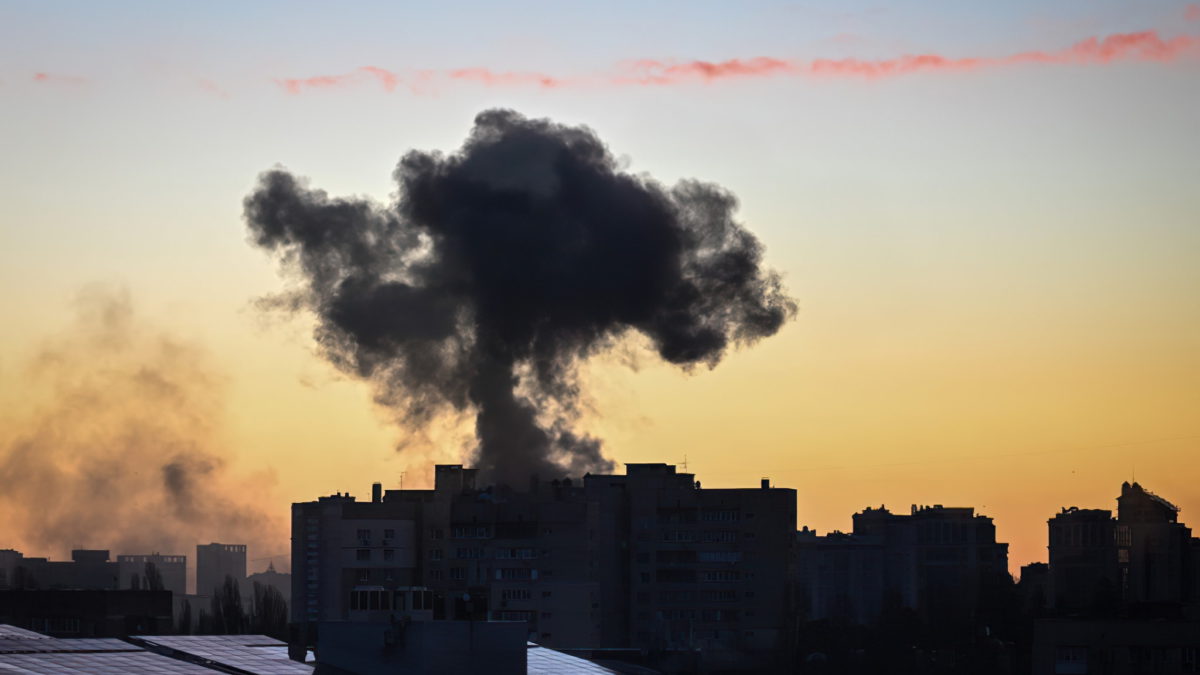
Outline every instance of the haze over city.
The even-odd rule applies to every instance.
[[[338,9],[312,4],[7,3],[0,7],[0,286],[0,505],[12,515],[4,544],[64,559],[72,549],[225,541],[249,542],[253,568],[288,550],[287,505],[342,490],[366,497],[370,485],[433,487],[433,463],[462,463],[476,446],[474,415],[450,405],[419,426],[379,401],[378,382],[338,368],[312,338],[321,318],[272,300],[310,284],[266,250],[246,201],[277,166],[333,197],[389,204],[399,191],[392,172],[409,151],[450,154],[460,150],[482,111],[508,109],[528,119],[593,130],[621,170],[662,183],[703,180],[737,198],[733,219],[760,243],[762,280],[778,272],[782,291],[759,302],[779,319],[711,362],[699,357],[663,361],[660,334],[635,329],[579,360],[576,430],[603,442],[603,456],[615,463],[682,462],[710,488],[755,486],[762,476],[797,491],[797,523],[819,530],[850,529],[850,514],[881,504],[905,513],[911,503],[970,506],[993,518],[1013,569],[1046,558],[1045,521],[1065,505],[1111,508],[1120,482],[1135,479],[1172,499],[1192,523],[1200,507],[1194,460],[1200,437],[1200,265],[1200,133],[1200,6],[1176,2],[1068,2],[967,6],[960,3],[668,3],[574,7],[532,3],[515,9],[468,2],[422,11],[369,3]]]

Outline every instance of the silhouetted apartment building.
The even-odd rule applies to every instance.
[[[1064,613],[1089,613],[1110,611],[1122,605],[1175,605],[1200,602],[1200,541],[1192,537],[1190,529],[1178,521],[1179,509],[1168,501],[1143,488],[1139,483],[1122,483],[1116,519],[1109,510],[1066,508],[1048,521],[1049,540],[1050,596],[1055,610]]]
[[[1110,510],[1065,508],[1048,521],[1050,582],[1048,589],[1050,608],[1062,612],[1100,610],[1113,605],[1120,599],[1121,577],[1116,543],[1117,527]]]
[[[186,556],[178,555],[166,555],[156,553],[136,555],[118,555],[117,562],[120,588],[131,589],[160,590],[152,587],[161,582],[161,589],[170,591],[177,596],[183,596],[186,592],[187,573],[186,568]],[[156,574],[159,581],[153,580]]]
[[[1118,559],[1122,569],[1124,598],[1130,603],[1168,603],[1181,602],[1196,599],[1196,589],[1192,586],[1195,575],[1192,557],[1193,542],[1190,529],[1178,521],[1179,508],[1135,483],[1123,483],[1118,502],[1116,530]]]
[[[885,594],[884,549],[882,537],[850,534],[834,531],[822,537],[806,527],[796,534],[796,563],[800,607],[804,620],[832,619],[837,621],[868,625],[877,621],[882,611]]]
[[[233,578],[236,583],[241,584],[246,577],[246,545],[211,543],[207,545],[197,545],[196,595],[212,597],[214,589],[220,588],[224,583],[227,576]]]
[[[797,533],[797,569],[803,615],[808,619],[838,619],[871,624],[888,605],[916,610],[926,617],[948,618],[973,613],[988,590],[1002,582],[1007,575],[1007,544],[995,542],[995,526],[990,518],[975,514],[973,509],[913,505],[910,514],[895,514],[883,507],[866,509],[854,515],[852,534],[836,532],[822,537],[806,530]]]
[[[310,625],[318,621],[385,618],[391,613],[419,618],[516,620],[526,622],[531,639],[554,647],[633,647],[664,650],[706,648],[706,658],[744,665],[756,659],[774,658],[789,636],[791,551],[795,530],[795,491],[767,486],[749,489],[702,489],[692,476],[666,464],[628,464],[626,475],[589,475],[580,480],[532,481],[527,490],[478,485],[476,471],[459,465],[437,465],[433,490],[381,490],[377,483],[370,503],[341,494],[293,505],[292,621]]]

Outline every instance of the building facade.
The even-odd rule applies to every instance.
[[[183,596],[186,592],[187,573],[186,556],[179,555],[137,554],[118,555],[117,560],[120,588],[136,590],[140,589],[151,590],[159,590],[151,588],[150,576],[157,574],[162,581],[162,589],[170,591],[176,596]],[[150,571],[151,565],[154,571]]]
[[[1050,607],[1063,613],[1098,609],[1113,605],[1121,596],[1121,577],[1118,561],[1116,524],[1110,510],[1065,508],[1048,521],[1050,577],[1048,591]]]
[[[809,620],[831,619],[864,624],[873,623],[887,606],[915,610],[926,618],[951,618],[971,615],[985,602],[990,589],[1002,585],[1008,576],[1007,544],[996,542],[993,520],[970,509],[914,505],[909,514],[895,514],[883,507],[867,509],[853,516],[853,533],[835,532],[822,537],[807,529],[797,533],[797,579],[803,616]]]
[[[524,621],[532,641],[564,648],[633,647],[666,651],[705,648],[706,655],[745,666],[747,659],[773,659],[785,650],[792,614],[792,543],[795,533],[795,491],[762,485],[751,489],[703,489],[694,477],[666,464],[629,464],[625,475],[589,475],[580,480],[531,481],[527,490],[479,485],[477,471],[458,465],[437,465],[433,490],[382,490],[377,484],[368,503],[340,494],[293,506],[292,622],[312,628],[317,622],[407,616],[413,618]]]
[[[224,584],[226,577],[232,577],[236,583],[241,584],[247,576],[246,545],[211,543],[206,545],[197,545],[196,570],[196,595],[210,597]]]

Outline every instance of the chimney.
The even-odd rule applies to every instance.
[[[380,482],[375,482],[372,486],[372,503],[382,503],[382,486]]]
[[[770,483],[769,478],[762,478],[761,481],[761,488],[764,489],[769,489],[770,487]]]

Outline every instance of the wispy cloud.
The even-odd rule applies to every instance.
[[[840,58],[796,59],[765,55],[713,61],[693,59],[638,59],[616,63],[610,70],[561,75],[539,70],[503,70],[482,66],[447,69],[415,69],[395,70],[373,65],[364,65],[348,72],[302,77],[274,78],[274,82],[286,93],[296,95],[317,91],[373,85],[388,93],[403,89],[413,94],[436,94],[441,87],[456,84],[473,84],[493,88],[520,88],[550,90],[569,88],[656,87],[748,79],[783,78],[882,80],[920,73],[965,72],[1023,66],[1100,66],[1121,62],[1165,63],[1200,57],[1200,37],[1186,34],[1168,38],[1152,30],[1087,37],[1065,48],[1026,51],[997,55],[947,55],[936,53],[908,54],[882,59]],[[90,81],[81,76],[37,71],[31,78],[36,83],[82,86]],[[194,78],[198,86],[214,95],[228,99],[231,93],[207,78]],[[1188,5],[1184,13],[1190,19],[1200,20],[1200,2]]]
[[[86,78],[78,76],[44,72],[37,72],[32,76],[32,80],[38,83],[68,85],[81,85],[89,83]]]
[[[395,72],[375,66],[362,66],[348,73],[297,78],[288,78],[275,80],[285,91],[291,94],[298,94],[308,90],[338,88],[353,84],[374,80],[386,91],[393,92],[401,81],[401,76]]]
[[[546,89],[585,86],[668,86],[692,82],[709,83],[724,80],[779,77],[844,78],[875,80],[925,72],[952,71],[958,72],[1026,65],[1101,65],[1119,62],[1169,62],[1200,53],[1200,40],[1190,34],[1164,39],[1156,30],[1088,37],[1062,49],[1028,51],[996,56],[950,56],[934,53],[903,55],[886,59],[826,58],[802,60],[765,56],[729,59],[720,61],[639,59],[618,64],[612,71],[574,76],[564,76],[534,71],[498,71],[484,66],[446,70],[394,71],[367,65],[345,74],[275,80],[289,93],[298,94],[308,90],[335,88],[375,80],[387,91],[393,91],[403,84],[415,93],[429,93],[438,83],[471,82],[490,87],[528,87]]]
[[[1121,61],[1142,61],[1169,62],[1197,52],[1200,41],[1189,35],[1164,40],[1155,30],[1083,39],[1068,48],[1050,51],[1030,51],[1001,56],[977,56],[951,57],[933,53],[901,56],[887,59],[866,60],[853,58],[838,59],[784,60],[766,57],[720,61],[666,61],[642,60],[634,62],[628,67],[629,75],[616,82],[649,85],[668,85],[691,81],[709,82],[724,79],[793,75],[879,79],[932,71],[966,71],[1029,64],[1053,64],[1103,65]]]
[[[1184,12],[1184,19],[1191,21],[1200,21],[1200,3],[1193,3],[1186,6]]]

